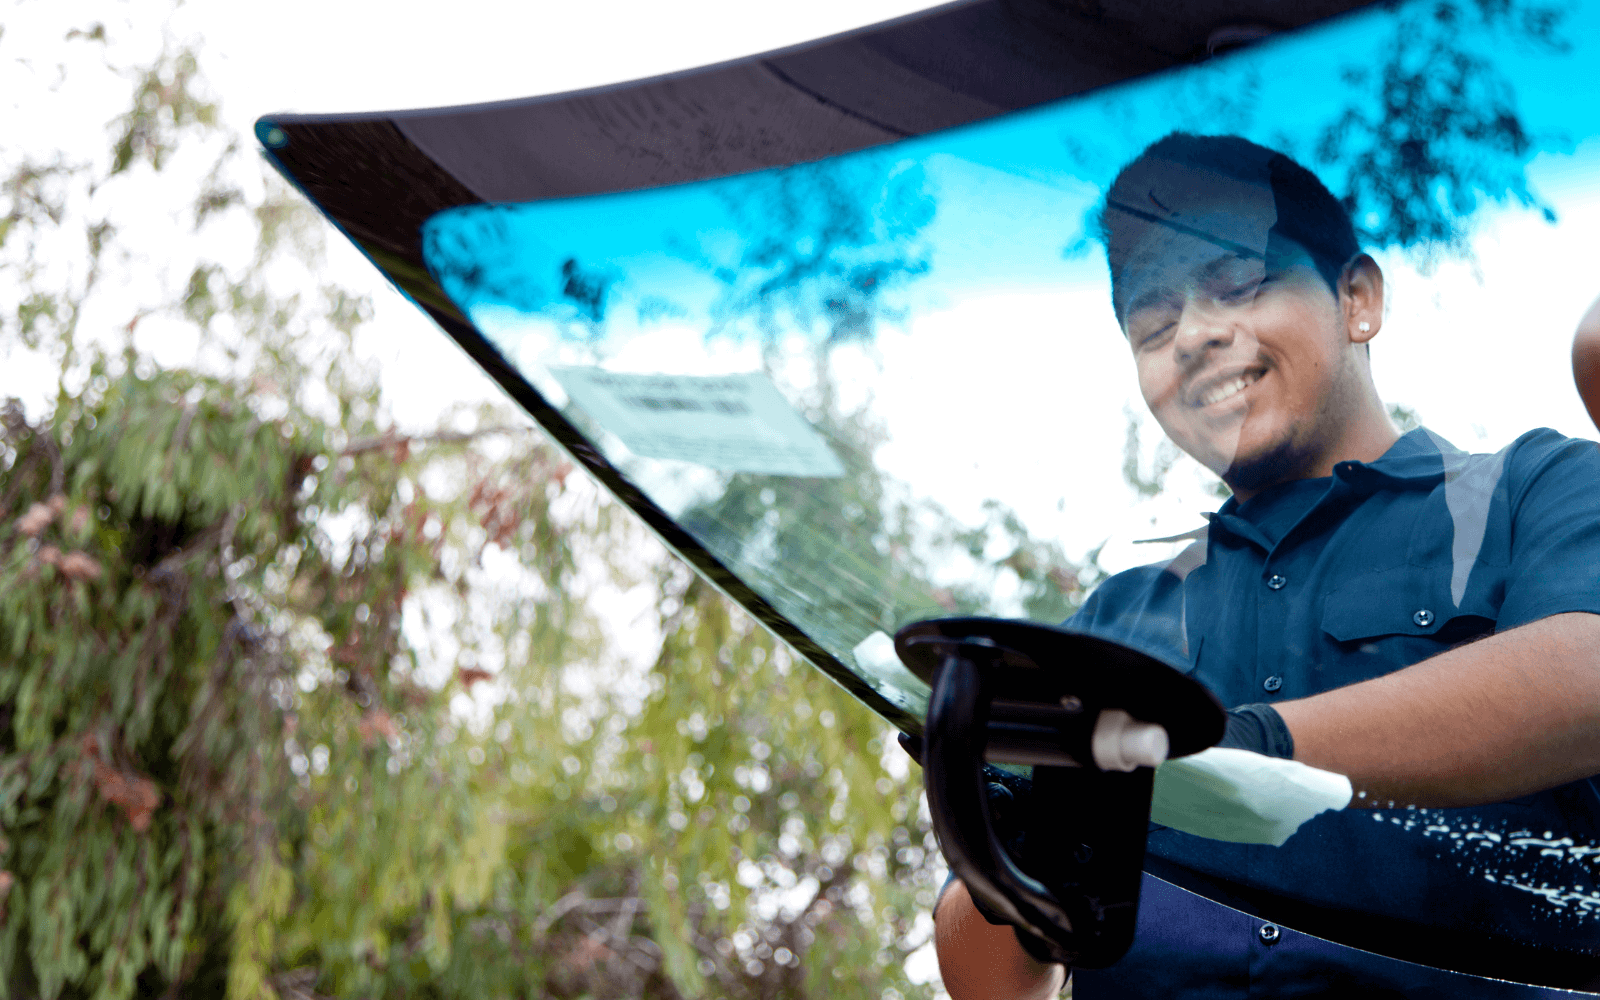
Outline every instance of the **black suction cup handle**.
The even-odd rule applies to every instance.
[[[967,658],[952,655],[938,670],[930,703],[924,760],[926,787],[939,841],[948,863],[976,900],[1044,945],[1052,961],[1071,964],[1079,955],[1062,943],[1072,941],[1071,921],[1046,887],[1019,869],[996,834],[988,802],[988,782],[982,771],[988,705],[983,693],[983,675],[977,664]]]

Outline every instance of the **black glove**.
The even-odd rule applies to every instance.
[[[1227,713],[1225,736],[1216,746],[1242,749],[1284,759],[1294,759],[1293,737],[1278,711],[1270,705],[1260,703],[1241,706]]]

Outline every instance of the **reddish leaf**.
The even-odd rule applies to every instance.
[[[102,798],[123,808],[135,832],[142,832],[148,828],[155,809],[161,804],[161,793],[153,781],[140,775],[120,770],[101,760],[95,760],[93,780]]]
[[[35,503],[29,509],[17,522],[18,531],[23,535],[29,537],[36,537],[49,525],[56,515],[49,504],[42,503]]]
[[[380,735],[388,739],[399,737],[400,729],[386,710],[379,708],[374,708],[367,711],[358,722],[357,729],[364,745],[370,746],[376,737]]]
[[[86,581],[97,579],[102,575],[102,569],[99,563],[84,552],[74,551],[62,556],[56,565],[59,571],[71,580]]]

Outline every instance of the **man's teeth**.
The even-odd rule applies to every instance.
[[[1254,381],[1254,377],[1240,376],[1214,387],[1201,397],[1201,405],[1208,406],[1225,400],[1235,395],[1243,390]]]

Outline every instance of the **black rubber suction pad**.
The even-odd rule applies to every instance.
[[[909,670],[931,685],[943,659],[972,641],[993,650],[992,658],[1012,670],[996,671],[994,697],[1045,706],[1076,697],[1079,715],[1091,721],[1101,708],[1120,708],[1138,720],[1160,724],[1167,730],[1170,743],[1169,758],[1184,756],[1212,746],[1223,737],[1226,721],[1224,710],[1207,688],[1162,660],[1112,641],[1037,623],[980,617],[954,617],[919,621],[900,629],[895,638],[896,652]]]

